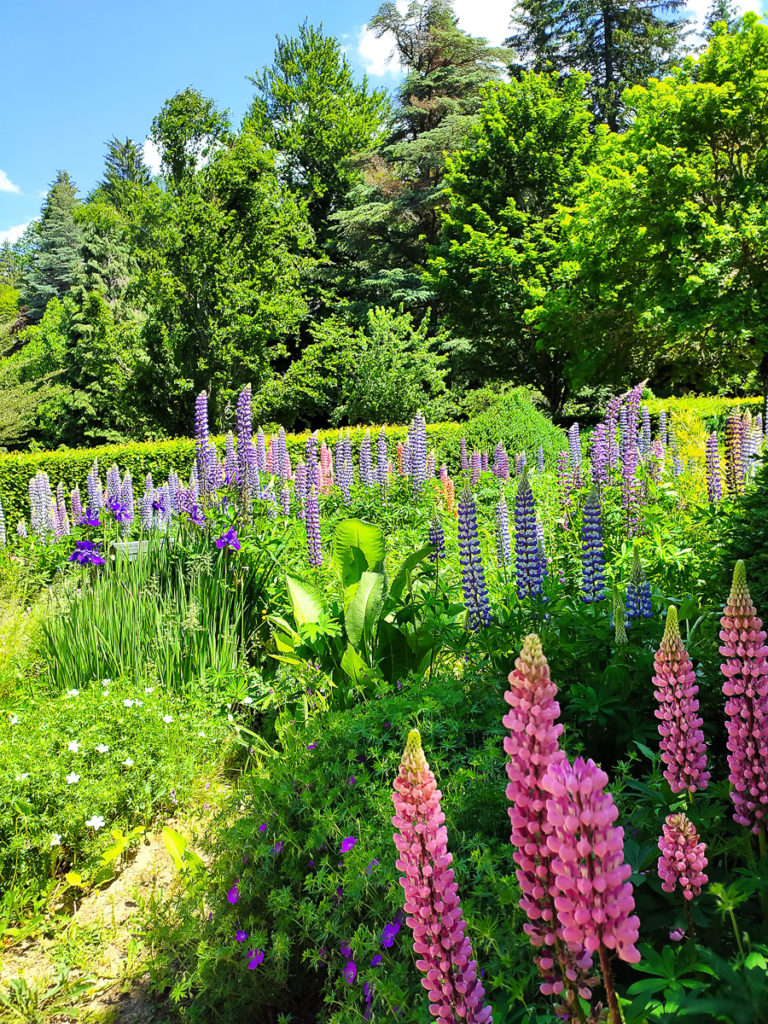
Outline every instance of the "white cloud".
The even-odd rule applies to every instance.
[[[156,175],[160,174],[161,166],[161,159],[159,151],[156,145],[151,139],[147,138],[144,142],[142,148],[143,159],[148,168]]]
[[[18,194],[22,194],[20,187],[12,182],[5,171],[0,170],[0,192],[6,192]]]
[[[6,230],[0,230],[0,244],[7,242],[11,244],[15,243],[23,234],[31,222],[29,222],[12,227]]]
[[[686,14],[699,23],[703,23],[706,16],[711,5],[711,0],[688,0]],[[762,7],[761,0],[736,0],[736,6],[741,14],[751,11],[758,13],[762,13]]]

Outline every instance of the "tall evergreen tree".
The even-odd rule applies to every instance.
[[[596,116],[613,130],[618,130],[622,121],[622,94],[628,86],[646,84],[649,78],[665,75],[680,57],[680,46],[687,33],[689,22],[681,16],[687,0],[553,0],[521,0],[513,24],[513,33],[506,43],[517,51],[512,66],[517,70],[557,70],[564,74],[574,70],[588,73],[591,77],[589,89]]]
[[[506,52],[459,29],[451,0],[414,0],[404,15],[392,1],[383,3],[369,25],[378,35],[393,34],[398,61],[407,73],[397,93],[399,104],[394,130],[384,145],[371,153],[363,163],[364,182],[353,194],[350,208],[336,215],[341,234],[340,245],[352,258],[354,279],[347,284],[364,302],[425,308],[432,295],[422,279],[426,245],[436,240],[439,229],[442,184],[447,157],[460,148],[479,112],[483,85],[501,78]]]
[[[133,186],[146,186],[152,181],[151,170],[145,164],[141,148],[129,138],[122,142],[114,136],[107,144],[104,178],[95,192],[119,209],[123,209]]]
[[[75,215],[78,203],[76,186],[66,171],[59,171],[50,189],[43,206],[40,220],[35,227],[35,241],[21,282],[21,302],[26,307],[29,320],[35,322],[41,318],[50,299],[64,296],[82,277],[81,234]]]
[[[322,25],[318,28],[303,22],[296,37],[278,37],[273,63],[251,78],[257,92],[244,121],[271,147],[280,154],[279,169],[281,178],[290,189],[307,200],[310,221],[318,238],[323,239],[328,229],[328,215],[338,209],[358,173],[348,164],[351,155],[369,149],[380,141],[390,116],[389,102],[385,90],[370,90],[366,78],[360,83],[355,82],[352,70],[337,40],[324,34]]]
[[[722,22],[726,24],[728,32],[734,32],[741,21],[741,16],[735,0],[712,0],[709,8],[705,17],[703,34],[706,41],[714,37],[714,27],[716,23]]]

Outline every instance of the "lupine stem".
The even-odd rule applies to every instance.
[[[622,1019],[614,987],[611,969],[606,948],[601,941],[598,949],[602,974],[611,1017],[612,1024],[622,1024]]]

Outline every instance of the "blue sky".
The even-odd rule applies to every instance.
[[[4,89],[0,90],[0,240],[13,240],[39,212],[43,196],[58,169],[67,169],[84,195],[101,179],[106,141],[114,135],[143,142],[163,101],[191,84],[230,110],[237,124],[248,106],[254,89],[246,77],[271,60],[276,34],[291,34],[305,17],[341,40],[351,63],[377,84],[394,84],[397,71],[385,63],[392,44],[374,39],[364,24],[375,11],[379,0],[283,0],[277,4],[259,0],[135,0],[6,0],[3,12]],[[504,38],[513,2],[502,0],[454,0],[461,26],[496,43]],[[694,14],[706,9],[709,0],[691,0]],[[762,0],[744,0],[744,6],[760,10]]]

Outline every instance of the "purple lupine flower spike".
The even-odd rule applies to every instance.
[[[359,468],[360,482],[367,487],[373,486],[374,482],[372,463],[372,446],[371,442],[370,431],[366,430],[359,452]]]
[[[306,500],[305,522],[307,538],[308,552],[310,565],[317,567],[321,566],[323,562],[321,539],[319,507],[317,491],[315,485],[309,487]]]
[[[238,464],[235,449],[234,438],[231,432],[227,432],[225,443],[224,472],[224,482],[225,486],[229,486],[238,482]],[[169,476],[169,485],[170,483],[170,474]]]
[[[207,478],[207,469],[209,434],[208,425],[208,396],[206,391],[201,391],[196,398],[195,407],[195,437],[196,463],[200,492],[204,495],[208,493]]]
[[[659,439],[666,449],[668,443],[668,424],[666,411],[663,409],[659,411],[658,420],[658,433]]]
[[[539,473],[544,473],[545,469],[545,465],[543,445],[539,445],[537,453],[537,467]]]
[[[344,505],[349,505],[351,501],[351,482],[347,473],[346,452],[345,436],[340,436],[337,441],[334,454],[335,472],[335,480],[342,493]]]
[[[0,502],[0,546],[6,546],[6,528],[5,515],[1,499]]]
[[[382,491],[382,497],[385,496],[389,483],[389,465],[386,432],[383,427],[377,438],[377,459],[375,476],[376,482]],[[350,461],[350,470],[351,468],[351,459]]]
[[[567,431],[571,471],[577,472],[582,462],[581,438],[579,424],[575,421]]]
[[[461,468],[462,472],[468,472],[469,466],[467,444],[466,438],[462,436],[460,443],[460,454]]]
[[[726,421],[726,482],[729,495],[736,495],[742,493],[744,488],[744,470],[743,449],[741,431],[741,418],[735,409],[729,415]]]
[[[108,501],[120,501],[121,482],[119,470],[117,465],[113,464],[108,471],[106,480],[107,488],[106,497]]]
[[[489,626],[492,620],[490,611],[488,594],[484,573],[477,527],[477,516],[475,502],[469,488],[465,487],[458,504],[458,538],[464,603],[467,609],[467,625],[472,631],[477,631],[483,626]]]
[[[499,442],[496,447],[494,454],[493,473],[502,480],[508,481],[510,477],[509,458],[506,450],[503,444]]]
[[[496,506],[496,526],[497,558],[499,566],[506,566],[510,564],[512,559],[511,552],[511,542],[509,524],[509,511],[503,491]]]
[[[593,486],[584,507],[582,530],[582,597],[585,602],[590,603],[602,600],[605,595],[605,563],[600,502],[596,488]]]
[[[477,484],[480,478],[482,469],[481,456],[480,451],[473,451],[470,460],[471,474],[470,481],[473,486]]]
[[[72,518],[72,522],[76,527],[82,524],[83,518],[83,512],[82,501],[79,486],[76,485],[72,491],[70,497],[70,506]]]
[[[286,518],[288,518],[290,514],[290,492],[287,486],[284,486],[280,493],[280,500],[282,515]]]
[[[717,434],[713,432],[707,437],[706,448],[707,486],[708,496],[710,504],[715,504],[722,499],[722,479]]]
[[[594,485],[599,486],[607,483],[609,463],[605,423],[599,423],[594,429],[591,440],[590,457],[592,481]]]
[[[247,384],[238,395],[236,410],[238,479],[241,487],[246,487],[248,483],[247,469],[249,462],[252,457],[251,451],[253,446],[252,435],[251,386]]]
[[[539,543],[535,502],[527,474],[524,470],[519,483],[515,503],[515,518],[516,530],[515,535],[517,586],[518,595],[521,600],[526,597],[536,598],[542,593],[545,565]]]
[[[640,444],[639,446],[642,457],[647,457],[651,449],[651,424],[648,406],[644,404],[641,409],[641,423]]]
[[[429,543],[434,549],[428,556],[430,561],[435,562],[439,559],[445,559],[445,541],[443,525],[437,514],[435,514],[432,519],[429,529],[428,539]]]
[[[318,451],[317,437],[316,434],[310,434],[307,438],[305,448],[306,484],[308,497],[311,489],[314,487],[317,493],[319,486]]]
[[[633,566],[627,591],[626,608],[628,622],[641,618],[649,618],[653,616],[650,585],[647,580],[641,562],[637,543],[635,543],[633,554]]]
[[[135,505],[132,478],[130,471],[126,469],[121,486],[121,502],[126,510],[126,516],[123,523],[126,533],[135,516]]]
[[[426,436],[426,424],[421,413],[417,412],[409,429],[408,458],[413,494],[420,493],[423,489],[426,478],[427,445]]]

